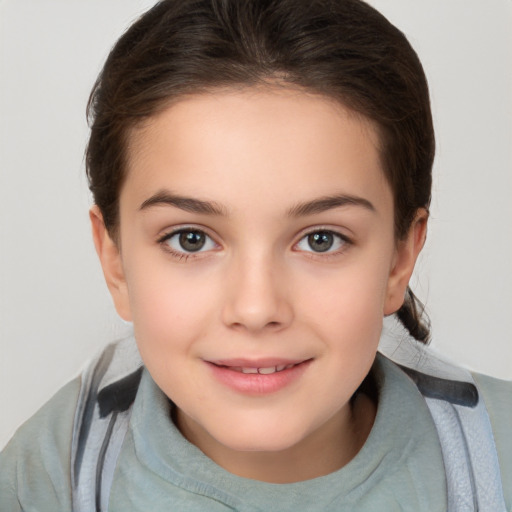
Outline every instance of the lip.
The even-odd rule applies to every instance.
[[[240,359],[231,359],[211,361],[205,361],[216,380],[231,389],[239,393],[251,395],[263,395],[277,392],[297,381],[303,374],[313,359],[300,360],[265,358],[256,360]],[[250,373],[242,373],[239,368],[246,368],[257,369],[284,366],[289,366],[293,366],[270,374]]]
[[[296,365],[305,361],[301,359],[269,358],[265,358],[250,359],[246,358],[235,358],[206,361],[219,366],[253,368],[266,368],[276,366],[287,366],[291,364]]]

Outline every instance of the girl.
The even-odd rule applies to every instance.
[[[512,422],[510,407],[503,412],[510,386],[444,365],[417,345],[428,340],[429,332],[408,282],[425,239],[429,208],[434,141],[427,87],[420,62],[402,34],[373,9],[358,0],[300,1],[161,1],[132,26],[114,47],[94,88],[89,105],[91,132],[87,153],[87,172],[95,203],[90,214],[96,249],[118,313],[134,325],[134,337],[109,347],[81,377],[67,386],[19,432],[2,455],[2,497],[8,510],[273,510],[504,510],[512,504],[510,484],[512,449],[506,433]],[[376,353],[384,317],[395,314],[411,337],[398,365]]]

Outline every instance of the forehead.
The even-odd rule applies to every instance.
[[[380,162],[378,132],[372,122],[348,109],[332,99],[295,89],[266,87],[237,90],[225,90],[185,97],[174,103],[133,130],[129,138],[127,165],[127,178],[121,195],[144,200],[144,195],[158,192],[157,188],[167,188],[191,196],[211,197],[227,205],[252,203],[264,194],[282,202],[287,199],[306,200],[312,195],[330,195],[333,191],[375,196],[390,193]]]

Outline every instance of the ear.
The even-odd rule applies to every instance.
[[[96,204],[90,210],[89,214],[91,222],[92,232],[95,247],[102,267],[105,280],[111,295],[118,314],[126,321],[131,321],[131,315],[128,298],[128,292],[123,269],[121,254],[118,245],[111,238],[105,226],[102,213]]]
[[[389,315],[395,312],[402,306],[408,285],[418,256],[425,242],[427,229],[428,213],[426,209],[420,208],[417,212],[414,220],[405,239],[399,241],[397,245],[395,256],[388,280],[387,293],[384,308],[384,315]]]

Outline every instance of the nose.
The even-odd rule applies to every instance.
[[[261,256],[241,257],[231,265],[227,275],[225,294],[225,299],[222,312],[224,324],[231,328],[256,333],[263,331],[278,331],[287,327],[293,319],[293,309],[291,299],[291,291],[285,275],[285,270],[268,257]]]

